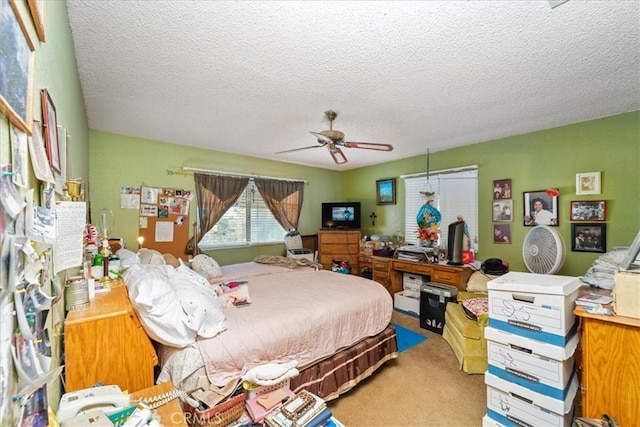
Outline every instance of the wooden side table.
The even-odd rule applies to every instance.
[[[177,398],[153,410],[161,417],[160,422],[162,426],[174,426],[187,427],[185,416],[178,398]],[[159,395],[164,393],[171,392],[174,388],[172,382],[167,382],[135,392],[131,394],[132,402],[146,398]]]

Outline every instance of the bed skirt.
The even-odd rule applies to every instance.
[[[398,357],[396,333],[394,327],[390,324],[385,330],[373,337],[369,337],[348,348],[341,351],[330,357],[302,370],[298,376],[291,378],[290,385],[291,390],[295,392],[305,389],[328,401],[336,398],[348,391],[361,381],[368,377],[387,361]]]

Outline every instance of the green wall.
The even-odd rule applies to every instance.
[[[44,5],[44,17],[46,36],[46,42],[39,43],[26,1],[15,1],[21,16],[35,48],[34,82],[32,95],[33,105],[33,120],[42,121],[42,112],[40,98],[40,89],[47,88],[55,105],[58,124],[67,129],[67,177],[85,180],[89,178],[88,146],[89,134],[83,97],[78,75],[72,38],[67,13],[67,5],[65,1],[47,1]],[[57,355],[62,352],[61,335],[52,332],[58,331],[64,319],[64,304],[62,300],[53,308],[47,325],[49,329],[53,355],[52,366],[58,366],[60,361]],[[0,109],[0,165],[6,165],[12,162],[10,147],[9,121]],[[28,188],[19,188],[20,193],[26,198],[28,189],[33,189],[35,202],[39,203],[43,184],[36,179],[29,159]],[[60,380],[55,380],[48,384],[47,390],[49,405],[56,410],[62,391]],[[12,405],[13,414],[0,413],[0,425],[14,425],[8,419],[19,416],[18,404]],[[8,378],[9,395],[17,394],[18,385],[14,378]],[[0,318],[0,323],[15,324],[15,320],[12,315],[10,319]],[[47,249],[49,245],[35,244],[36,250],[40,252]],[[8,299],[4,298],[0,304],[12,304],[12,295]],[[53,293],[51,289],[44,289],[49,294]],[[59,276],[64,281],[64,271]]]
[[[479,259],[497,257],[508,261],[514,271],[527,271],[522,259],[522,244],[530,227],[523,226],[523,192],[542,190],[551,187],[559,187],[559,231],[567,247],[565,264],[558,274],[583,275],[599,254],[570,251],[571,225],[569,218],[569,205],[571,200],[607,200],[606,222],[607,250],[615,246],[628,246],[640,228],[640,110],[601,119],[491,141],[445,151],[430,153],[430,171],[475,164],[479,166]],[[426,145],[424,155],[364,168],[343,172],[343,199],[363,201],[363,234],[391,234],[404,228],[404,181],[397,178],[397,205],[376,207],[375,182],[379,179],[426,171]],[[512,245],[493,244],[492,221],[492,197],[493,180],[511,179],[514,205],[514,220],[512,224]],[[579,173],[601,171],[601,195],[575,196],[575,175]],[[369,214],[376,211],[377,216],[375,230],[370,225]]]
[[[123,237],[127,247],[133,250],[137,247],[138,225],[138,210],[120,208],[119,190],[121,186],[141,186],[183,188],[195,191],[193,175],[167,174],[168,170],[180,170],[184,166],[221,171],[306,180],[302,212],[298,229],[302,235],[317,233],[321,223],[320,206],[323,201],[340,200],[342,182],[339,172],[195,148],[100,132],[90,132],[90,157],[91,183],[90,190],[91,210],[95,212],[94,221],[101,209],[106,208],[114,211],[115,223],[112,235]],[[222,265],[248,261],[261,254],[284,255],[284,244],[277,244],[208,251]],[[195,203],[191,204],[190,222],[195,221]]]
[[[430,170],[436,170],[475,164],[479,166],[479,259],[498,257],[508,261],[514,271],[527,271],[522,260],[522,243],[529,228],[522,225],[523,207],[522,192],[559,187],[559,231],[567,246],[565,263],[559,274],[582,275],[599,254],[570,251],[571,224],[569,220],[569,203],[573,200],[607,200],[607,248],[629,245],[640,227],[640,110],[611,117],[486,142],[430,154]],[[183,166],[292,178],[302,178],[308,180],[299,229],[302,234],[316,234],[320,223],[320,203],[324,201],[357,200],[362,202],[362,234],[391,234],[404,228],[404,181],[397,178],[397,205],[375,206],[375,180],[426,171],[426,146],[424,155],[343,172],[337,172],[157,142],[92,131],[90,138],[91,206],[95,211],[107,206],[115,212],[116,222],[114,233],[136,244],[138,211],[119,209],[119,187],[140,185],[193,188],[193,178],[189,175],[167,175],[167,169],[176,170]],[[514,204],[514,220],[512,224],[512,244],[493,244],[491,214],[493,179],[511,179]],[[209,252],[222,264],[247,261],[259,254],[282,254],[283,245],[268,245],[249,248],[237,248]],[[575,196],[575,173],[602,172],[602,195]],[[371,227],[369,218],[370,212],[377,212],[376,228]]]

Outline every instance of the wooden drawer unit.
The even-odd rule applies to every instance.
[[[348,261],[351,267],[351,274],[357,275],[360,273],[359,262],[359,249],[361,235],[359,231],[350,231],[339,230],[335,231],[320,231],[318,234],[318,262],[322,264],[324,269],[331,270],[332,264],[332,260],[344,260]]]
[[[407,261],[401,261],[393,260],[393,269],[395,270],[408,272],[417,274],[424,275],[431,277],[432,273],[432,266],[431,264],[415,262]]]
[[[389,292],[393,298],[394,290],[393,283],[391,275],[391,269],[392,259],[377,257],[372,257],[373,280],[383,285]]]
[[[459,287],[460,290],[464,290],[464,288],[460,288],[459,285],[466,285],[470,274],[463,281],[463,277],[467,271],[471,274],[471,269],[467,268],[460,268],[450,267],[439,265],[433,268],[433,272],[431,277],[431,281],[433,282],[451,285],[454,286]]]
[[[466,290],[466,285],[472,273],[472,269],[467,267],[450,266],[441,264],[417,262],[400,260],[393,260],[392,268],[393,272],[391,279],[393,283],[392,287],[398,292],[402,290],[402,273],[407,272],[427,276],[429,281],[444,284],[455,286],[462,291]]]
[[[158,358],[151,342],[141,325],[128,298],[126,287],[120,282],[109,292],[97,294],[88,307],[70,311],[65,318],[65,367],[66,392],[87,388],[101,382],[107,385],[118,385],[122,390],[137,391],[154,385],[154,366],[158,364]]]

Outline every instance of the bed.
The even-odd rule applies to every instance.
[[[392,300],[384,287],[368,279],[309,267],[290,268],[253,262],[222,267],[220,276],[208,279],[212,284],[245,281],[251,304],[242,308],[228,304],[222,309],[223,321],[216,317],[216,326],[196,335],[192,342],[169,343],[154,330],[148,315],[136,300],[141,300],[129,270],[124,275],[132,304],[150,337],[156,341],[160,365],[158,383],[170,381],[178,388],[192,390],[206,383],[221,390],[233,388],[250,369],[268,364],[296,363],[300,374],[290,379],[290,389],[297,391],[304,388],[328,400],[334,399],[368,377],[386,362],[398,357],[395,330],[390,323],[393,307]],[[175,271],[181,270],[185,274],[194,274],[184,264]],[[182,290],[176,290],[176,295],[183,295],[186,289],[181,279]],[[187,305],[186,312],[199,310]],[[155,267],[170,270],[172,266]],[[210,318],[208,324],[214,323]]]

